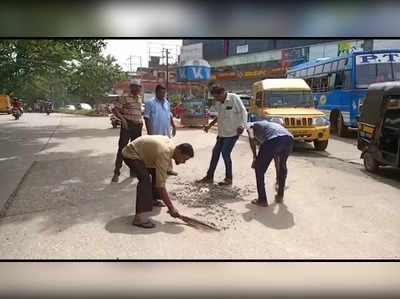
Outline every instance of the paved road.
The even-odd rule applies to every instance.
[[[152,230],[144,230],[131,226],[137,180],[128,178],[128,172],[125,166],[119,184],[110,184],[119,131],[111,129],[107,117],[92,118],[55,114],[49,116],[26,113],[19,121],[12,121],[8,115],[0,115],[0,169],[2,182],[0,206],[5,217],[0,218],[0,258],[212,258],[400,258],[400,203],[399,198],[400,178],[398,170],[384,169],[377,175],[365,173],[353,139],[332,138],[326,153],[315,152],[310,144],[298,144],[288,163],[289,173],[284,205],[271,204],[268,208],[255,207],[248,202],[256,196],[254,173],[250,166],[251,155],[246,137],[240,139],[233,152],[234,186],[230,188],[193,185],[194,180],[203,176],[206,171],[216,135],[191,128],[180,128],[174,142],[192,142],[196,156],[185,165],[175,166],[180,176],[169,178],[167,187],[176,206],[182,214],[199,218],[213,223],[220,228],[221,232],[209,232],[197,229],[169,216],[163,207],[152,210],[152,219],[158,226]],[[270,203],[273,199],[274,166],[268,170],[267,190]],[[216,181],[224,178],[224,168],[221,160],[216,173]]]

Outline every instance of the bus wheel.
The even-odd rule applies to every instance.
[[[341,113],[339,112],[337,119],[337,126],[336,124],[337,130],[337,135],[340,137],[346,137],[348,134],[348,130],[344,124],[343,117]]]
[[[322,141],[315,140],[314,142],[314,146],[315,150],[319,151],[323,151],[326,150],[326,149],[328,145],[328,140]]]
[[[363,159],[364,165],[366,170],[370,172],[375,172],[377,171],[379,166],[377,162],[373,156],[370,153],[366,152],[364,156],[364,161]]]

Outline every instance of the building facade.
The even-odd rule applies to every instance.
[[[383,40],[361,39],[344,40],[334,39],[251,39],[229,40],[207,39],[202,40],[198,39],[191,40],[183,40],[182,53],[181,60],[199,58],[207,60],[211,66],[212,75],[211,80],[220,84],[229,90],[237,92],[239,91],[250,93],[253,82],[267,78],[280,78],[284,77],[287,70],[298,64],[322,57],[335,57],[349,54],[354,51],[365,50],[371,50],[389,48],[400,48],[400,40]]]

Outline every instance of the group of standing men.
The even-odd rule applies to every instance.
[[[130,92],[122,95],[114,105],[113,113],[121,120],[121,128],[118,148],[114,171],[113,182],[118,182],[123,160],[130,167],[130,177],[137,177],[139,181],[137,188],[136,211],[133,224],[143,228],[152,228],[156,225],[144,216],[146,212],[150,212],[153,206],[167,206],[172,217],[179,217],[179,213],[172,204],[165,188],[165,183],[168,175],[178,175],[172,169],[172,159],[178,166],[194,156],[193,146],[186,142],[176,146],[172,142],[170,137],[175,135],[176,129],[170,109],[170,102],[165,98],[166,88],[161,84],[157,85],[155,98],[145,104],[144,119],[148,135],[141,137],[143,124],[141,110],[142,101],[140,97],[141,85],[140,80],[132,79],[130,83]],[[281,125],[265,121],[247,123],[247,112],[239,97],[235,94],[226,92],[224,88],[219,86],[214,86],[211,91],[216,101],[216,109],[219,115],[204,129],[206,133],[215,123],[218,123],[218,133],[212,153],[210,164],[206,176],[195,182],[202,183],[213,183],[215,172],[221,153],[225,164],[225,179],[217,184],[224,186],[232,185],[233,179],[231,153],[240,135],[247,129],[249,136],[250,146],[253,153],[253,162],[251,167],[255,169],[257,184],[258,198],[251,202],[261,206],[268,206],[265,190],[265,183],[264,176],[270,163],[274,158],[277,175],[277,190],[276,201],[282,203],[287,172],[286,164],[293,142],[293,136]],[[261,145],[257,155],[256,144]]]

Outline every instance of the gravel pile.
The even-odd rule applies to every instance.
[[[235,186],[221,186],[210,184],[197,184],[193,182],[184,181],[178,177],[173,180],[169,180],[168,189],[172,199],[178,200],[182,204],[188,207],[195,208],[202,208],[202,212],[198,212],[193,216],[197,219],[205,222],[216,227],[221,230],[236,229],[236,224],[240,218],[238,214],[233,210],[225,206],[228,203],[243,201],[245,197],[254,192],[255,186],[245,186],[242,188]]]

